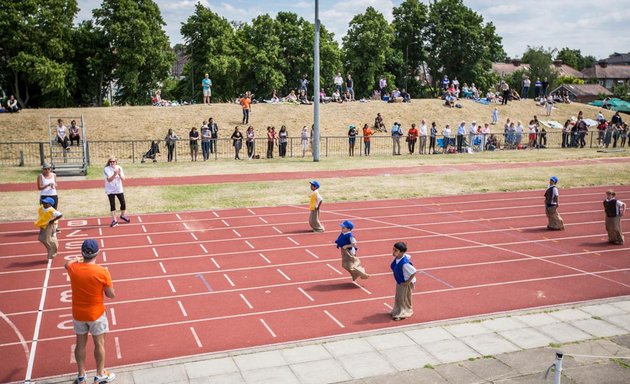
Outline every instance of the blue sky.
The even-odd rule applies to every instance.
[[[528,46],[542,46],[546,48],[562,48],[581,49],[583,55],[589,54],[601,59],[614,52],[630,52],[630,6],[623,6],[626,0],[471,0],[464,0],[464,4],[483,16],[485,21],[494,23],[499,35],[503,37],[503,46],[509,57],[520,57]],[[195,4],[199,2],[230,21],[249,22],[258,15],[267,13],[273,16],[279,11],[293,12],[311,21],[314,19],[314,0],[277,1],[271,0],[154,0],[159,6],[166,25],[164,29],[172,44],[183,42],[179,33],[180,26],[194,11]],[[403,0],[319,0],[320,19],[327,29],[333,32],[340,43],[347,30],[349,22],[354,15],[364,12],[367,7],[371,6],[383,13],[388,20],[392,21],[392,9],[400,4]],[[80,11],[79,20],[91,18],[91,10],[99,6],[101,0],[78,0]]]

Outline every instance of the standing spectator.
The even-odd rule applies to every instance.
[[[530,120],[528,127],[528,148],[529,150],[533,149],[536,145],[537,139],[537,126],[534,120]]]
[[[549,94],[546,98],[545,102],[546,114],[547,116],[551,116],[552,111],[554,102],[553,97],[550,95]]]
[[[347,75],[346,84],[346,92],[349,96],[347,101],[351,101],[355,100],[355,93],[353,87],[353,80],[350,74]]]
[[[250,104],[251,104],[250,93],[251,92],[247,91],[244,96],[240,98],[239,102],[242,108],[243,115],[242,124],[249,124]]]
[[[105,369],[105,336],[109,329],[107,315],[105,309],[103,295],[111,299],[115,298],[115,293],[111,277],[107,268],[97,265],[95,259],[99,252],[98,242],[92,239],[88,239],[83,242],[81,249],[83,261],[78,258],[66,262],[64,266],[70,280],[72,292],[72,313],[74,330],[76,334],[75,359],[77,363],[78,375],[75,384],[87,384],[85,365],[88,333],[92,335],[95,346],[94,355],[96,362],[96,375],[93,382],[99,384],[113,382],[117,375],[109,372]]]
[[[437,126],[435,122],[432,122],[429,134],[429,144],[428,153],[431,154],[436,154],[437,152],[436,147],[436,143],[438,130]]]
[[[208,73],[206,73],[204,78],[202,81],[202,87],[204,99],[204,104],[210,104],[211,102],[211,92],[212,82],[210,78]]]
[[[54,209],[58,209],[58,196],[57,187],[56,174],[52,172],[52,166],[48,163],[44,163],[42,167],[42,173],[38,175],[37,180],[38,185],[38,189],[40,192],[40,203],[42,203],[44,199],[48,197],[52,199],[53,203],[51,204]]]
[[[253,127],[249,126],[246,131],[246,139],[247,155],[250,160],[254,158],[255,150],[255,132]]]
[[[362,130],[364,146],[364,153],[365,157],[370,155],[371,145],[371,136],[373,135],[373,131],[369,128],[368,124],[364,124],[364,126]]]
[[[321,205],[323,200],[319,192],[320,184],[315,180],[309,182],[310,186],[311,192],[309,196],[309,224],[313,231],[314,232],[324,232],[325,230],[319,219]]]
[[[494,107],[492,114],[492,124],[495,125],[498,123],[499,116],[498,109],[497,107]]]
[[[62,119],[57,119],[58,124],[56,128],[56,141],[62,146],[64,150],[68,151],[70,150],[69,145],[69,141],[67,133],[68,133],[67,129]]]
[[[304,158],[306,153],[309,148],[309,135],[307,126],[303,126],[301,133],[301,140],[302,158]]]
[[[539,100],[538,99],[541,95],[542,83],[538,77],[535,82],[534,92],[534,96],[535,100]]]
[[[357,278],[368,279],[369,277],[356,254],[357,254],[357,243],[356,239],[353,235],[352,232],[354,225],[351,221],[346,220],[341,223],[341,232],[336,241],[335,240],[336,246],[340,250],[343,268],[351,274],[352,281],[356,281]]]
[[[392,125],[391,133],[393,144],[393,155],[401,155],[400,150],[400,143],[401,139],[404,134],[402,129],[399,123],[398,122],[394,122],[393,127]]]
[[[548,79],[549,78],[545,77],[541,84],[542,86],[542,90],[541,88],[542,94],[541,92],[541,97],[546,97],[547,95],[548,88],[549,84]]]
[[[418,131],[418,136],[419,142],[418,151],[421,155],[426,153],[426,148],[427,130],[426,121],[422,118]]]
[[[198,132],[196,127],[192,127],[190,132],[189,133],[189,143],[190,149],[191,161],[197,161],[198,148],[199,136],[199,132]]]
[[[358,130],[357,132],[356,126],[351,124],[348,128],[349,151],[349,156],[354,156],[355,149],[356,143],[356,137],[358,134]]]
[[[621,218],[624,214],[626,209],[626,204],[620,200],[616,199],[616,193],[612,190],[608,190],[606,193],[606,198],[603,202],[605,214],[606,214],[605,223],[606,230],[608,234],[608,241],[613,244],[620,245],[624,245],[624,239],[623,232],[621,228]]]
[[[443,135],[443,154],[447,153],[449,144],[450,144],[451,132],[450,126],[447,123],[442,133]]]
[[[472,121],[468,131],[468,146],[470,150],[472,150],[474,143],[474,141],[478,132],[477,122],[473,121]]]
[[[502,93],[502,105],[507,105],[508,101],[510,97],[510,90],[509,86],[506,82],[502,80],[500,84],[500,89]]]
[[[17,101],[14,96],[15,95],[10,95],[9,99],[7,101],[7,108],[8,112],[13,113],[19,112],[19,107]]]
[[[379,89],[381,97],[381,100],[387,91],[387,81],[385,77],[384,76],[380,78],[379,83]]]
[[[344,81],[342,77],[340,72],[338,72],[334,79],[335,90],[338,92],[339,98],[340,100],[340,95],[343,93],[342,88]]]
[[[202,156],[204,161],[208,161],[210,153],[211,138],[211,134],[206,122],[205,121],[201,129],[201,136]]]
[[[531,85],[531,81],[528,76],[524,76],[522,83],[522,90],[521,95],[523,99],[528,99],[529,90]]]
[[[558,212],[559,194],[557,186],[558,180],[557,176],[552,176],[549,181],[549,185],[544,194],[545,198],[545,202],[546,214],[548,221],[547,229],[552,230],[564,230],[564,226],[563,221]]]
[[[218,125],[214,121],[212,117],[210,117],[208,121],[208,127],[210,131],[211,136],[210,147],[210,153],[217,153],[218,130],[219,129]]]
[[[275,129],[272,128],[274,127],[268,126],[267,129],[267,149],[266,158],[269,159],[273,158],[274,144],[276,140]]]
[[[449,87],[450,82],[447,75],[444,75],[443,79],[442,80],[442,88],[443,90],[447,90]]]
[[[236,126],[230,138],[233,140],[233,144],[235,156],[234,160],[240,160],[240,151],[242,146],[243,136],[241,132],[240,133],[239,128],[240,127]]]
[[[78,147],[80,143],[80,138],[79,129],[77,125],[75,120],[72,120],[69,129],[69,136],[70,146],[72,145],[75,140]]]
[[[491,131],[488,123],[484,123],[484,127],[481,130],[481,151],[484,151],[486,147],[487,140],[489,136]]]
[[[412,294],[416,280],[415,276],[417,271],[410,260],[410,256],[406,254],[407,250],[407,245],[403,242],[398,242],[394,244],[392,253],[394,258],[390,266],[393,272],[394,278],[396,282],[396,287],[394,305],[391,314],[393,321],[399,321],[405,319],[413,315]]]
[[[125,215],[126,209],[126,205],[123,188],[123,181],[125,180],[125,176],[123,168],[117,164],[117,158],[111,155],[104,169],[105,183],[105,190],[109,200],[112,221],[109,227],[114,227],[118,225],[118,221],[116,219],[116,211],[115,198],[118,199],[120,206],[120,219],[126,223],[130,223],[130,218]]]
[[[38,210],[38,217],[35,224],[39,229],[39,233],[38,240],[44,245],[47,250],[47,256],[49,260],[57,256],[58,242],[55,231],[57,226],[55,224],[63,215],[52,206],[56,202],[50,197],[46,197],[41,200],[41,204]]]
[[[168,162],[172,162],[175,149],[176,142],[178,138],[171,128],[169,128],[166,136],[165,137],[165,141],[167,149],[168,157]]]
[[[458,127],[457,130],[456,142],[457,148],[457,152],[462,154],[463,150],[464,137],[466,133],[465,122],[466,121],[462,121]]]
[[[300,94],[303,90],[305,97],[308,94],[307,89],[309,82],[307,79],[307,75],[305,73],[300,80],[299,82],[299,86],[298,90]]]
[[[282,125],[280,130],[277,135],[278,136],[279,150],[279,156],[283,158],[286,157],[286,154],[288,142],[288,134],[287,129],[285,125]]]
[[[408,131],[408,133],[406,141],[407,141],[409,154],[413,154],[415,150],[415,145],[419,135],[418,130],[415,123],[412,123],[411,127]],[[426,137],[425,135],[425,139],[426,141]]]

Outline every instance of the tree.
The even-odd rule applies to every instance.
[[[75,50],[72,62],[77,86],[73,88],[72,98],[75,105],[96,105],[101,106],[104,100],[108,86],[111,83],[114,65],[114,61],[102,29],[95,28],[92,21],[88,20],[83,22],[73,31],[72,38],[72,42]]]
[[[523,54],[522,59],[523,63],[529,64],[530,70],[530,77],[533,83],[537,78],[542,81],[547,78],[550,90],[557,84],[558,73],[553,66],[553,62],[552,58],[555,52],[555,50],[550,49],[546,50],[542,47],[534,47],[528,46],[527,51]]]
[[[115,99],[118,103],[135,105],[147,103],[153,90],[157,87],[158,83],[167,77],[174,60],[174,55],[170,48],[168,38],[163,29],[164,23],[158,7],[153,0],[103,0],[101,7],[93,11],[97,26],[103,29],[105,40],[110,48],[114,65],[112,77],[117,88]]]
[[[566,64],[580,71],[593,65],[597,62],[596,58],[590,55],[588,56],[583,56],[580,49],[572,49],[565,47],[558,51],[556,57],[557,60],[562,60]]]
[[[71,35],[71,22],[78,10],[76,0],[49,0],[44,2],[33,0],[24,0],[20,1],[4,1],[0,7],[0,28],[3,32],[0,36],[0,71],[5,74],[3,86],[7,87],[16,98],[21,107],[34,106],[64,106],[68,103],[73,79],[72,67],[68,60],[72,54]]]
[[[383,75],[387,58],[391,56],[392,52],[391,46],[394,39],[393,29],[381,13],[377,11],[372,7],[368,7],[365,13],[354,16],[350,23],[347,35],[343,37],[343,48],[345,52],[345,60],[348,71],[354,79],[354,89],[356,97],[368,96],[371,90],[376,87],[379,76]]]
[[[417,94],[421,93],[420,84],[415,80],[415,76],[420,72],[425,79],[427,77],[425,73],[426,68],[424,64],[426,60],[426,48],[423,38],[426,33],[425,28],[427,19],[428,7],[418,0],[405,0],[400,6],[393,9],[393,14],[394,18],[392,25],[394,32],[394,37],[393,48],[398,51],[403,58],[403,65],[396,67],[389,67],[390,71],[395,73],[397,78],[400,79],[398,85],[406,88],[413,94]],[[396,68],[400,68],[399,73],[396,73]],[[412,83],[412,87],[408,86]]]

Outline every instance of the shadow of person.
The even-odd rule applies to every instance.
[[[363,318],[354,322],[358,325],[363,325],[367,324],[372,325],[377,325],[388,324],[393,322],[390,314],[386,313],[376,313],[371,315],[363,317]]]
[[[48,261],[44,256],[44,259],[39,259],[30,261],[14,262],[10,264],[9,263],[8,269],[15,268],[21,268],[35,266],[41,265],[45,265],[49,262]]]
[[[521,232],[526,233],[546,233],[550,231],[545,227],[541,227],[527,228],[521,229]]]
[[[355,290],[359,288],[351,282],[342,282],[344,283],[321,284],[313,286],[305,291],[327,292],[342,290]]]

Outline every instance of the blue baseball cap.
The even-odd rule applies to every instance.
[[[339,225],[342,227],[344,227],[351,230],[354,228],[354,224],[350,221],[349,220],[345,220]]]
[[[319,189],[320,187],[320,185],[318,181],[314,180],[313,181],[309,181],[310,184],[316,187],[316,189]]]
[[[42,205],[43,204],[55,205],[54,204],[55,202],[53,198],[49,197],[46,197],[41,200]]]
[[[88,239],[83,242],[81,249],[82,254],[84,258],[86,258],[90,259],[96,257],[99,252],[99,247],[97,241],[93,239]]]
[[[552,176],[550,179],[550,181],[553,181],[555,185],[556,184],[558,183],[558,178],[556,176]]]

